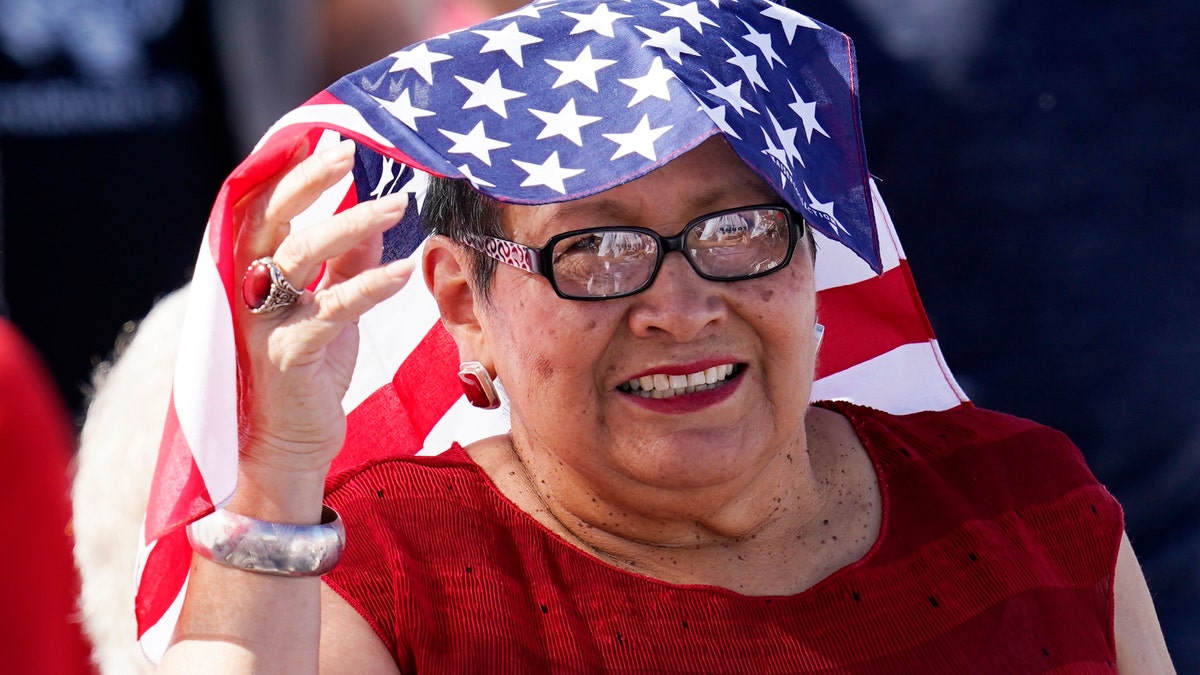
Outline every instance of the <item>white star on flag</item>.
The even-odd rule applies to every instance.
[[[466,134],[461,134],[438,128],[438,131],[455,142],[447,151],[451,153],[469,153],[487,165],[491,166],[490,151],[510,147],[510,143],[488,138],[484,129],[484,121],[480,121]]]
[[[744,116],[741,110],[745,109],[757,114],[758,112],[754,107],[741,96],[741,90],[742,80],[738,79],[727,85],[723,85],[710,74],[705,71],[704,73],[714,85],[713,89],[708,90],[709,94],[716,96],[728,102],[740,116]]]
[[[469,165],[465,164],[456,168],[469,180],[473,186],[477,188],[486,187],[495,187],[494,184],[482,179],[475,177],[471,171]]]
[[[714,107],[709,107],[700,99],[696,97],[697,102],[700,110],[704,111],[707,115],[718,127],[722,132],[736,139],[741,140],[741,138],[726,121],[726,107],[723,105],[718,105]]]
[[[780,5],[772,5],[760,13],[778,21],[783,25],[789,44],[792,44],[797,26],[811,29],[820,30],[820,26],[810,18],[798,12]]]
[[[422,43],[410,49],[390,55],[397,60],[391,66],[389,72],[397,72],[403,70],[414,70],[429,84],[433,84],[432,63],[453,59],[450,55],[429,51],[426,44]]]
[[[769,68],[773,69],[773,61],[778,61],[783,65],[783,61],[774,50],[772,39],[769,34],[759,32],[749,24],[743,20],[742,22],[749,32],[741,37],[755,46],[763,53]]]
[[[604,137],[618,144],[618,148],[609,160],[614,160],[632,153],[636,153],[652,161],[656,161],[657,157],[654,147],[654,142],[673,127],[673,125],[655,129],[650,128],[648,117],[645,113],[633,131],[626,133],[619,133],[603,134]]]
[[[788,167],[786,152],[782,149],[776,146],[764,127],[762,131],[766,147],[762,151],[763,154],[769,156],[780,170],[781,185],[786,186],[789,177],[791,173]]]
[[[796,91],[794,87],[789,82],[795,101],[788,106],[801,120],[805,128],[807,140],[810,144],[812,135],[815,130],[828,138],[829,134],[825,131],[816,118],[816,112],[817,104],[814,102],[806,102]]]
[[[825,216],[828,222],[837,229],[844,233],[847,231],[834,214],[834,202],[819,202],[813,194],[806,183],[804,186],[809,202],[808,206],[814,211]]]
[[[784,129],[776,119],[774,115],[768,110],[767,112],[777,136],[780,141],[780,147],[785,151],[789,167],[793,160],[799,161],[801,166],[805,166],[801,155],[795,143],[795,139],[797,132],[797,128]]]
[[[578,146],[582,146],[581,127],[601,120],[601,117],[577,114],[575,101],[572,97],[558,113],[538,110],[530,108],[529,111],[545,123],[545,127],[537,137],[539,140],[559,135],[572,141]]]
[[[541,18],[541,15],[536,3],[525,6],[502,15],[497,18],[505,18],[522,16],[532,18]]]
[[[573,169],[560,167],[558,152],[554,151],[542,164],[529,163],[514,159],[513,162],[520,168],[528,173],[528,177],[521,183],[521,187],[544,186],[563,194],[567,194],[564,183],[565,179],[584,173],[584,169]]]
[[[697,3],[693,2],[686,5],[677,5],[659,0],[654,0],[659,4],[669,9],[661,14],[661,16],[676,18],[685,21],[690,25],[698,32],[703,33],[703,25],[705,24],[717,27],[718,25],[707,17],[700,13]]]
[[[608,9],[606,3],[601,3],[592,14],[583,14],[563,11],[563,14],[577,20],[577,24],[571,31],[571,35],[592,31],[609,38],[614,37],[613,23],[619,19],[632,18],[628,15],[612,12]]]
[[[502,117],[507,119],[506,101],[522,97],[527,94],[521,92],[505,89],[500,81],[500,70],[496,69],[486,81],[481,83],[459,76],[454,77],[472,93],[462,107],[464,110],[481,106],[485,106]]]
[[[380,105],[386,111],[410,128],[416,131],[416,119],[420,117],[434,116],[434,112],[418,108],[412,105],[409,89],[405,89],[395,101],[389,101],[372,96]]]
[[[668,101],[671,100],[668,84],[670,80],[676,77],[672,71],[663,67],[661,57],[655,57],[646,75],[635,78],[621,78],[620,82],[635,89],[633,97],[627,107],[632,107],[647,98],[653,97]]]
[[[752,86],[768,91],[769,89],[758,72],[757,67],[757,57],[753,55],[744,55],[735,47],[726,40],[723,39],[724,44],[728,47],[735,56],[727,60],[727,63],[734,65],[741,69]]]
[[[641,45],[661,49],[677,63],[682,64],[681,54],[686,54],[699,57],[701,55],[681,40],[681,28],[675,27],[663,33],[639,26],[638,30],[650,37]]]
[[[515,20],[500,30],[477,30],[472,32],[487,38],[487,42],[480,50],[480,54],[496,51],[503,51],[519,66],[524,67],[522,51],[522,47],[542,42],[540,38],[521,32]]]
[[[552,87],[556,89],[572,82],[579,82],[594,92],[598,92],[596,73],[602,69],[617,63],[615,60],[601,59],[593,59],[591,52],[591,46],[587,45],[573,61],[562,61],[547,59],[545,63],[562,72]]]
[[[375,186],[370,192],[370,196],[374,198],[378,198],[385,194],[386,187],[395,179],[397,174],[394,159],[387,157],[383,157],[381,165],[380,176]]]

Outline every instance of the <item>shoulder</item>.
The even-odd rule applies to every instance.
[[[1028,419],[967,404],[945,410],[916,412],[907,414],[895,414],[844,401],[826,401],[819,404],[839,412],[856,423],[887,428],[899,433],[907,433],[949,438],[976,439],[1003,438],[1033,431],[1045,432],[1059,436],[1065,441],[1066,437],[1056,430]]]
[[[1035,511],[1056,512],[1063,523],[1085,515],[1090,522],[1095,515],[1101,530],[1119,533],[1123,523],[1120,506],[1093,474],[1079,449],[1060,431],[1023,418],[967,405],[944,411],[896,415],[847,403],[838,402],[820,404],[847,416],[873,460],[889,494],[898,502],[914,506],[914,513],[974,514],[1027,514]]]
[[[1033,459],[1037,461],[1055,461],[1087,469],[1082,454],[1070,439],[1060,431],[1027,419],[970,405],[965,405],[942,411],[928,411],[899,415],[845,402],[821,402],[821,406],[836,411],[850,420],[864,443],[891,448],[909,457],[935,461],[963,453],[973,453],[980,456],[1012,461]]]

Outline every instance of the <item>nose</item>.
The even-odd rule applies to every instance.
[[[725,322],[729,310],[721,290],[721,282],[708,281],[700,277],[690,265],[682,253],[670,252],[664,256],[658,275],[647,289],[631,297],[631,305],[628,318],[632,334],[642,337],[668,336],[678,342],[686,342],[697,339],[705,330]]]

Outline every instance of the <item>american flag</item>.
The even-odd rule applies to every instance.
[[[348,137],[358,143],[355,170],[292,224],[298,228],[365,200],[403,191],[411,195],[408,216],[385,235],[385,261],[414,254],[422,244],[419,210],[428,173],[467,179],[484,194],[512,203],[538,203],[575,199],[619,185],[661,166],[714,134],[723,134],[738,154],[814,225],[818,246],[817,282],[820,319],[826,328],[813,395],[817,399],[843,398],[897,413],[952,408],[968,401],[943,361],[886,209],[867,172],[858,114],[853,48],[848,37],[800,13],[764,0],[556,2],[542,0],[477,26],[421,42],[347,76],[280,120],[226,182],[217,197],[194,275],[173,391],[144,526],[136,606],[140,641],[152,659],[166,647],[182,600],[191,554],[183,527],[227,500],[235,488],[237,453],[236,359],[231,311],[243,271],[233,266],[234,203],[281,169],[303,138],[315,152]],[[349,420],[348,439],[334,470],[373,455],[431,453],[507,430],[504,414],[476,410],[466,403],[457,378],[458,350],[441,326],[432,298],[418,281],[362,317],[359,360],[344,405]]]

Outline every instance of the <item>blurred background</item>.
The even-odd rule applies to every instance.
[[[1034,419],[1066,431],[1083,450],[1095,472],[1125,506],[1129,531],[1147,575],[1179,672],[1200,672],[1200,478],[1200,214],[1191,165],[1200,154],[1200,4],[1190,0],[1017,2],[1013,0],[789,0],[788,4],[852,35],[857,46],[869,163],[887,199],[948,362],[975,403]],[[81,424],[91,393],[93,372],[159,299],[188,281],[210,204],[221,181],[275,118],[341,75],[426,35],[467,24],[520,3],[496,0],[0,0],[0,309],[43,359],[65,416]]]

